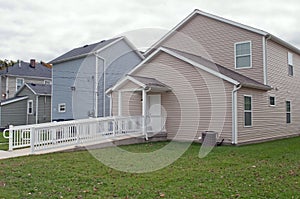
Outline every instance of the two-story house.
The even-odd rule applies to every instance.
[[[126,37],[117,37],[81,47],[73,49],[58,57],[50,62],[53,64],[53,75],[52,118],[53,121],[58,121],[78,119],[93,117],[110,116],[110,103],[111,101],[104,91],[109,88],[117,82],[121,78],[144,59],[143,55],[138,51],[135,48]]]
[[[121,116],[133,115],[154,116],[150,122],[153,128],[157,130],[166,131],[167,139],[193,140],[197,139],[203,131],[215,131],[227,143],[237,144],[260,141],[298,135],[300,128],[300,112],[299,108],[300,102],[300,50],[290,44],[267,32],[198,10],[195,10],[155,44],[145,53],[146,59],[134,69],[128,75],[107,91],[112,97],[112,114]]]
[[[51,69],[46,67],[39,63],[38,63],[33,59],[31,59],[30,62],[31,63],[20,61],[12,66],[5,68],[7,69],[0,70],[0,89],[1,97],[0,99],[3,100],[8,99],[14,97],[17,91],[26,83],[47,84],[51,84],[52,80],[52,73]]]

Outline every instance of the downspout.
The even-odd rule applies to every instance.
[[[105,100],[106,94],[105,95],[106,80],[105,69],[106,63],[105,59],[97,54],[97,52],[94,53],[94,54],[96,58],[96,71],[95,86],[95,90],[96,94],[95,101],[95,117],[98,117],[98,83],[99,79],[98,78],[99,74],[98,69],[98,58],[102,60],[103,60],[103,112],[102,110],[104,118],[106,113],[105,110],[106,106],[105,104],[106,98]]]
[[[9,97],[9,92],[8,88],[9,80],[9,76],[6,76],[6,89],[5,87],[6,91],[5,89],[6,97],[7,100]]]
[[[262,45],[263,49],[263,66],[264,80],[264,84],[267,85],[268,85],[268,69],[267,54],[267,41],[271,39],[272,35],[268,35],[267,37],[265,36],[263,36],[263,47]]]
[[[234,85],[234,88],[232,92],[232,144],[234,144],[234,145],[238,143],[238,129],[237,112],[237,92],[242,86],[240,83],[237,87],[237,85]]]
[[[36,99],[36,124],[38,124],[38,116],[39,116],[38,112],[38,108],[39,98],[38,100],[39,96],[37,94]]]
[[[0,93],[1,95],[0,100],[0,104],[1,102],[3,97],[2,90],[2,75],[0,75]]]

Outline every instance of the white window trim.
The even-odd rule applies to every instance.
[[[276,106],[276,96],[274,95],[269,95],[269,100],[268,98],[269,104],[269,106],[274,107]],[[274,97],[274,105],[271,105],[270,101],[270,97]]]
[[[253,125],[253,102],[252,95],[244,95],[244,100],[246,96],[247,97],[250,97],[251,99],[251,110],[249,111],[250,110],[245,110],[245,106],[244,108],[245,104],[245,99],[243,102],[243,109],[244,115],[243,119],[244,117],[244,123],[243,121],[244,125],[244,128],[251,128]],[[251,114],[251,125],[247,126],[245,124],[245,114],[246,112],[250,112]]]
[[[16,91],[18,91],[18,80],[22,80],[23,82],[23,84],[20,88],[25,84],[24,78],[16,78]]]
[[[292,124],[292,102],[291,104],[292,101],[288,99],[286,99],[285,102],[285,111],[286,115],[288,113],[290,114],[290,123],[287,123],[287,121],[285,122],[287,125]],[[290,102],[290,110],[289,113],[286,109],[286,103],[289,102]],[[288,119],[286,117],[288,116],[286,116],[285,119]]]
[[[34,108],[33,105],[33,100],[28,100],[27,103],[27,114],[29,115],[33,115],[33,111],[34,113],[33,108]],[[32,112],[30,114],[29,109],[29,105],[31,102],[31,108]]]
[[[236,42],[234,45],[234,55],[235,69],[247,69],[252,68],[252,42],[251,40],[249,41]],[[250,66],[248,67],[237,67],[237,63],[236,58],[237,58],[236,51],[236,46],[239,44],[243,44],[246,43],[250,43],[250,55],[249,53],[250,57]],[[243,56],[245,56],[244,54]]]
[[[61,103],[59,104],[58,105],[58,112],[61,113],[65,113],[66,112],[66,103]],[[61,108],[61,106],[64,106],[65,108],[64,107],[65,110],[62,111]]]

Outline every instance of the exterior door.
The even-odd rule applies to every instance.
[[[147,123],[148,123],[148,131],[156,132],[160,132],[162,130],[161,127],[162,124],[161,119],[161,95],[159,94],[148,95],[148,111],[149,119]]]

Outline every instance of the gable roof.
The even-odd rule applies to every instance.
[[[164,90],[170,90],[172,89],[165,84],[161,82],[154,78],[144,77],[141,76],[127,75],[127,79],[130,80],[139,85],[145,89],[150,88],[154,88]]]
[[[181,60],[192,65],[213,75],[231,83],[235,85],[240,85],[244,87],[253,88],[263,90],[269,90],[272,88],[271,87],[263,84],[229,69],[226,68],[220,65],[206,59],[202,57],[194,55],[188,53],[173,49],[169,48],[161,47],[158,49],[153,53],[149,56],[129,73],[129,76],[133,76],[134,77],[132,74],[145,64],[147,62],[153,58],[153,57],[159,53],[163,52],[168,54]],[[123,79],[119,81],[116,85],[106,91],[108,93],[116,89],[123,84],[129,78],[123,78]]]
[[[252,88],[254,88],[264,90],[269,90],[272,88],[248,77],[238,73],[225,67],[208,60],[202,57],[198,56],[188,53],[173,49],[169,48],[165,48],[165,49],[170,50],[169,54],[173,54],[175,57],[180,58],[182,55],[181,59],[185,58],[192,61],[193,62],[189,63],[195,66],[195,63],[199,64],[200,66],[204,66],[233,80],[234,80],[240,84],[245,87]]]
[[[17,63],[16,63],[12,66],[11,66],[6,69],[0,70],[0,75],[8,75],[22,77],[44,78],[51,79],[52,74],[52,70],[51,69],[46,67],[39,63],[36,63],[35,67],[31,67],[30,64],[30,63],[22,61],[21,61]]]
[[[28,96],[18,96],[4,100],[1,101],[1,106],[2,106],[16,102],[24,100],[28,98]]]
[[[56,64],[71,60],[80,58],[85,57],[92,54],[105,49],[106,48],[121,40],[124,40],[143,60],[144,58],[144,57],[134,46],[125,36],[120,37],[114,38],[107,40],[103,40],[97,43],[96,43],[73,49],[66,53],[58,57],[51,61],[49,62],[52,64]]]
[[[19,89],[15,95],[16,96],[26,87],[35,95],[47,96],[51,96],[52,86],[47,84],[39,84],[29,83],[25,83],[22,88]]]
[[[193,18],[198,15],[201,15],[221,22],[249,31],[260,35],[272,40],[277,43],[278,43],[295,52],[299,54],[300,54],[300,49],[292,45],[273,35],[265,31],[246,25],[227,19],[196,9],[166,34],[159,40],[155,43],[148,49],[146,51],[144,54],[146,56],[152,52],[154,48],[155,49],[165,40],[175,34],[177,30],[184,26],[187,23]]]

